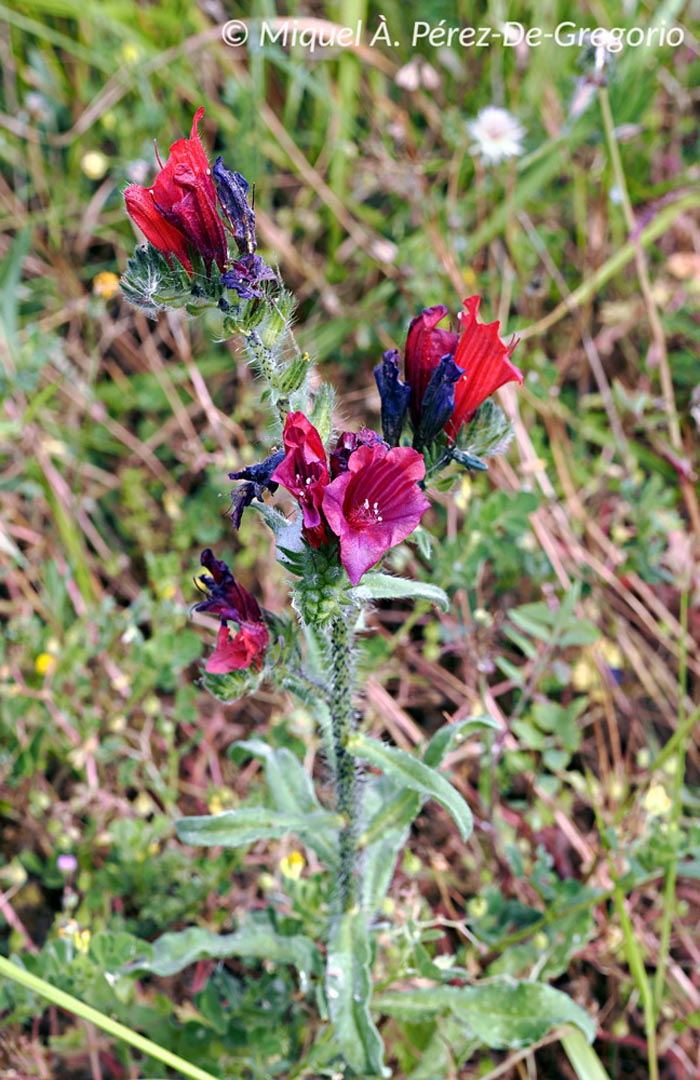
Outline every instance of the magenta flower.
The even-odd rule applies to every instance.
[[[286,417],[283,437],[286,454],[283,461],[277,466],[271,476],[273,482],[281,483],[298,500],[302,510],[303,520],[302,532],[308,543],[314,548],[319,548],[327,538],[327,527],[321,511],[323,495],[329,481],[329,475],[325,450],[319,433],[302,412],[291,412]]]
[[[221,622],[217,637],[216,649],[206,664],[206,671],[215,674],[226,674],[233,671],[251,668],[260,670],[269,642],[269,633],[257,601],[246,589],[237,582],[226,563],[216,559],[209,548],[200,555],[200,563],[209,570],[211,576],[203,574],[201,579],[208,597],[195,606],[194,610],[218,616]],[[232,635],[228,625],[229,621],[237,624],[240,629]]]
[[[398,447],[388,450],[385,445],[360,445],[349,457],[347,469],[327,486],[323,495],[322,508],[330,528],[340,540],[340,558],[352,585],[357,585],[363,574],[389,550],[413,532],[430,503],[417,484],[425,475],[425,465],[422,455],[410,448]]]

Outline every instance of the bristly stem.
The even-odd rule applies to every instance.
[[[352,908],[355,898],[355,879],[354,875],[357,853],[357,806],[356,761],[347,748],[347,741],[355,726],[355,713],[352,699],[354,684],[352,649],[353,639],[352,616],[342,613],[331,621],[328,648],[330,667],[330,706],[335,767],[335,782],[337,798],[337,809],[344,817],[346,822],[340,831],[338,882],[340,907],[345,912]]]

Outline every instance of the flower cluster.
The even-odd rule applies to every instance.
[[[508,381],[522,382],[522,373],[510,361],[517,339],[507,344],[500,338],[498,321],[488,324],[478,322],[479,296],[466,298],[457,333],[440,327],[449,310],[442,304],[427,308],[410,323],[404,353],[404,374],[401,378],[399,350],[388,351],[374,372],[381,398],[382,436],[372,430],[340,433],[328,454],[320,433],[301,409],[306,399],[306,361],[276,371],[271,345],[286,326],[277,301],[260,289],[260,284],[276,276],[256,252],[256,220],[245,177],[226,168],[220,156],[211,168],[197,131],[205,110],[197,109],[189,137],[174,141],[165,165],[155,153],[161,169],[150,188],[132,183],[124,192],[127,211],[157,253],[141,248],[141,260],[166,260],[173,272],[191,278],[193,294],[209,281],[222,307],[221,287],[237,292],[239,300],[262,300],[250,309],[255,316],[267,305],[276,312],[275,334],[268,329],[269,344],[259,338],[252,353],[257,362],[261,349],[270,358],[268,378],[284,419],[283,444],[263,461],[228,475],[241,483],[232,494],[232,522],[238,529],[246,506],[283,486],[299,502],[301,543],[306,553],[294,564],[302,577],[304,567],[326,565],[333,573],[313,587],[343,590],[341,565],[353,587],[391,549],[416,529],[430,503],[424,492],[427,465],[432,471],[453,460],[470,467],[485,467],[474,451],[472,435],[459,436],[487,398]],[[236,581],[229,567],[208,549],[200,556],[207,573],[200,578],[206,595],[194,609],[218,616],[220,623],[216,647],[205,668],[213,674],[261,670],[271,635],[256,599]],[[489,428],[490,446],[503,429],[484,420],[479,430]],[[407,419],[412,427],[412,446],[400,445]]]
[[[437,326],[449,314],[445,304],[426,309],[410,323],[405,348],[405,383],[399,378],[399,350],[385,351],[382,363],[375,368],[375,378],[380,392],[382,428],[385,437],[392,446],[398,443],[408,413],[414,433],[413,446],[420,450],[430,446],[443,430],[450,441],[454,442],[463,424],[471,419],[481,404],[499,388],[510,381],[522,382],[522,372],[509,360],[517,344],[517,337],[506,345],[499,336],[500,322],[485,324],[476,321],[481,298],[473,296],[464,301],[465,312],[460,313],[461,334],[454,333]]]
[[[352,585],[357,585],[363,574],[389,550],[411,534],[430,503],[417,484],[425,477],[425,465],[422,456],[408,447],[389,448],[378,433],[366,430],[357,434],[346,432],[340,435],[329,467],[320,434],[302,412],[294,412],[287,415],[284,431],[285,457],[272,474],[271,480],[282,484],[299,502],[303,519],[302,533],[312,549],[339,542],[341,562]]]
[[[155,150],[160,170],[150,188],[132,183],[124,191],[127,212],[152,245],[171,262],[174,257],[190,277],[194,276],[193,257],[201,259],[209,275],[214,264],[221,273],[221,281],[228,288],[236,291],[242,300],[262,296],[257,285],[276,276],[256,253],[255,220],[254,211],[248,202],[248,182],[238,173],[227,170],[219,156],[212,171],[199,137],[198,126],[206,111],[200,107],[195,114],[189,138],[181,138],[172,144],[165,166]],[[230,258],[227,232],[232,236],[238,250],[238,258]]]

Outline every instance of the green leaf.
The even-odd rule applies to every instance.
[[[361,584],[349,590],[351,596],[358,601],[365,602],[369,600],[388,599],[406,599],[425,600],[438,605],[444,610],[448,610],[450,605],[449,596],[440,588],[432,584],[394,577],[388,574],[380,573],[368,573],[363,576]]]
[[[357,1073],[363,1076],[382,1075],[384,1046],[380,1035],[370,1016],[369,1006],[372,986],[370,971],[370,944],[365,913],[355,910],[338,917],[332,922],[327,947],[326,990],[329,1014],[334,1027],[335,1038],[348,1065]]]
[[[294,817],[308,816],[324,810],[318,800],[310,778],[298,758],[287,748],[273,748],[262,740],[253,738],[235,743],[231,748],[232,756],[236,756],[239,750],[264,760],[266,780],[276,809]],[[307,843],[329,865],[335,865],[337,849],[335,843],[321,831],[308,836]]]
[[[484,1045],[497,1049],[526,1047],[544,1037],[552,1028],[569,1023],[579,1028],[591,1043],[595,1036],[595,1026],[589,1015],[565,994],[545,984],[527,980],[518,981],[504,977],[483,982],[472,986],[423,988],[402,992],[390,992],[376,997],[374,1004],[382,1013],[408,1018],[426,1017],[447,1011],[459,1019]]]
[[[295,555],[302,556],[304,548],[304,542],[301,534],[302,518],[299,513],[290,521],[276,509],[264,503],[254,501],[250,506],[262,515],[266,523],[273,530],[278,550],[285,554],[284,562],[292,562]]]
[[[473,732],[483,729],[501,730],[498,721],[487,715],[467,718],[452,724],[447,724],[440,728],[431,739],[423,754],[423,762],[430,767],[437,767],[449,752],[468,738]]]
[[[280,838],[293,832],[303,839],[317,836],[319,831],[332,832],[343,824],[342,816],[320,811],[310,814],[295,814],[263,807],[253,807],[227,811],[220,814],[181,818],[174,822],[178,837],[182,842],[197,846],[213,846],[234,847],[246,845],[262,839]]]
[[[422,800],[415,790],[398,789],[391,783],[382,806],[371,818],[366,828],[360,838],[360,845],[370,845],[381,839],[388,831],[397,830],[402,831],[410,825],[420,811],[422,804]]]
[[[180,932],[166,933],[152,942],[152,957],[127,966],[129,971],[149,971],[163,977],[175,974],[202,958],[222,959],[234,956],[259,958],[274,962],[292,965],[298,969],[305,984],[313,971],[318,971],[320,960],[317,948],[311,940],[301,935],[285,936],[277,933],[269,921],[257,921],[249,918],[236,932],[222,935],[196,926]]]
[[[413,756],[395,747],[390,747],[361,733],[350,736],[347,749],[383,771],[399,789],[407,788],[436,801],[450,813],[458,827],[463,840],[467,840],[473,830],[473,819],[471,811],[462,797],[441,774]]]
[[[580,1031],[574,1029],[562,1036],[561,1043],[579,1080],[611,1080],[594,1049],[588,1045]]]

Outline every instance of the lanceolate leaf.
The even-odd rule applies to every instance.
[[[475,731],[486,728],[500,730],[498,722],[488,715],[471,718],[466,718],[453,724],[446,724],[437,731],[430,741],[423,755],[424,763],[432,767],[439,765],[448,753],[463,742]]]
[[[467,840],[473,830],[473,819],[471,811],[462,797],[443,775],[411,755],[395,747],[390,747],[361,733],[350,736],[347,747],[350,751],[383,771],[399,789],[407,788],[436,801],[450,813],[458,827],[463,840]]]
[[[152,944],[152,957],[142,962],[128,966],[129,970],[150,971],[160,976],[170,976],[202,958],[220,959],[234,956],[259,958],[274,962],[292,965],[299,970],[302,982],[306,984],[311,973],[318,969],[320,958],[315,945],[310,939],[300,935],[286,937],[277,933],[269,922],[262,922],[249,919],[235,932],[222,935],[200,927],[193,927],[181,932],[167,933],[156,939]]]
[[[591,1043],[595,1036],[595,1025],[587,1013],[563,993],[545,984],[526,980],[518,981],[506,977],[464,987],[441,986],[390,992],[376,996],[373,1006],[386,1014],[413,1020],[426,1019],[441,1013],[450,1013],[465,1024],[466,1028],[485,1045],[496,1049],[525,1047],[541,1039],[553,1028],[566,1024],[575,1024]]]
[[[178,837],[184,843],[201,846],[213,846],[234,847],[246,845],[262,839],[280,838],[293,832],[303,839],[317,836],[320,830],[330,834],[344,823],[341,816],[322,811],[306,814],[296,814],[260,807],[254,807],[228,811],[216,815],[196,817],[184,817],[174,822]]]
[[[266,781],[277,810],[296,817],[324,812],[317,798],[310,778],[296,756],[286,748],[275,749],[260,739],[250,739],[235,743],[231,749],[234,756],[239,749],[264,760]],[[332,865],[336,862],[337,847],[332,837],[321,830],[303,837],[309,845],[327,864]]]
[[[355,910],[337,917],[332,923],[327,948],[326,991],[329,1012],[337,1042],[348,1065],[360,1076],[381,1075],[384,1049],[381,1037],[370,1016],[369,1006],[372,986],[370,972],[370,945],[365,912]]]
[[[432,584],[408,580],[377,572],[378,573],[367,573],[363,576],[360,584],[349,590],[351,595],[360,602],[382,599],[402,599],[425,600],[438,605],[444,610],[448,610],[450,602],[446,593],[440,588]]]

